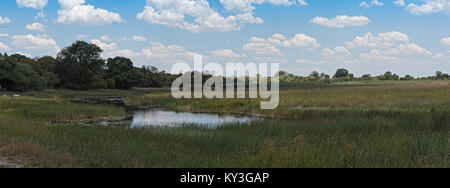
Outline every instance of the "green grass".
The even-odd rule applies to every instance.
[[[128,105],[143,106],[155,106],[177,110],[218,112],[223,111],[231,111],[241,113],[258,113],[280,117],[296,118],[296,120],[275,118],[243,125],[231,125],[211,130],[188,125],[178,128],[162,128],[128,129],[121,126],[104,127],[100,126],[74,126],[63,124],[51,124],[51,120],[68,118],[73,119],[123,115],[124,109],[112,106],[75,104],[66,101],[74,96],[101,96],[105,91],[90,91],[86,92],[62,91],[32,93],[20,98],[0,97],[0,155],[12,156],[32,167],[239,167],[313,167],[317,168],[324,167],[438,167],[449,168],[450,134],[449,82],[432,82],[427,84],[417,83],[375,85],[369,86],[332,86],[282,89],[281,106],[275,111],[262,111],[257,109],[259,100],[173,100],[169,94],[162,91],[125,91],[107,91],[108,96],[127,95]]]

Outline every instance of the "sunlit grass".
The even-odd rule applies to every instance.
[[[294,88],[286,88],[281,91],[281,106],[273,111],[259,111],[259,99],[215,100],[188,99],[175,101],[168,92],[155,91],[109,91],[106,96],[129,96],[125,99],[129,105],[142,106],[154,106],[177,110],[214,112],[229,111],[236,113],[253,113],[292,118],[296,120],[274,118],[247,124],[233,124],[212,130],[191,125],[177,128],[152,128],[130,129],[120,126],[75,126],[64,124],[51,124],[51,120],[68,118],[73,119],[123,115],[125,110],[119,107],[99,105],[72,104],[67,99],[79,96],[87,97],[104,95],[106,91],[90,91],[86,92],[60,91],[25,94],[21,97],[0,97],[0,155],[12,156],[24,162],[29,166],[46,167],[247,167],[372,167],[450,167],[448,152],[450,148],[450,115],[449,98],[450,88],[447,82],[433,82],[426,84],[416,83],[368,86],[337,86]]]

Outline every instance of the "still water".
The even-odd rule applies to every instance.
[[[178,112],[172,111],[168,111],[156,109],[146,109],[148,110],[139,111],[135,112],[131,124],[130,123],[131,128],[136,128],[150,126],[158,127],[162,126],[167,127],[176,127],[184,125],[189,125],[193,124],[204,127],[211,128],[216,128],[222,126],[226,124],[235,123],[240,124],[251,123],[249,122],[260,120],[260,118],[256,117],[245,116],[223,115],[214,114],[196,113]]]

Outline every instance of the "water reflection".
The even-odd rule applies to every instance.
[[[149,126],[156,126],[175,127],[187,124],[193,124],[210,128],[216,128],[225,124],[236,123],[247,123],[260,119],[256,117],[243,116],[221,115],[214,114],[194,113],[181,112],[167,111],[156,109],[149,109],[147,110],[135,112],[133,119],[131,123],[131,128],[135,128]]]

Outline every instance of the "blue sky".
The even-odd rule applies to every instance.
[[[59,50],[78,40],[95,43],[104,49],[103,57],[125,56],[133,59],[136,66],[151,65],[168,71],[175,62],[192,63],[194,54],[203,55],[206,62],[227,63],[231,62],[254,63],[280,63],[281,69],[304,76],[315,70],[331,74],[338,68],[344,67],[357,75],[368,73],[375,75],[381,74],[388,70],[401,75],[410,74],[418,76],[432,75],[438,70],[450,73],[450,0],[279,0],[79,0],[5,0],[0,3],[0,52],[20,53],[33,57],[47,55],[55,56]]]

